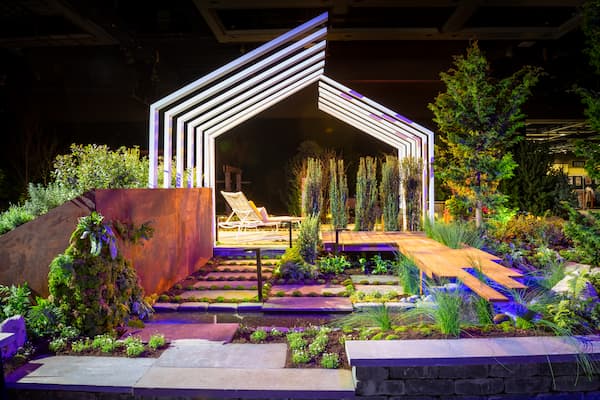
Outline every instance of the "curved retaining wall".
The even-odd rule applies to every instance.
[[[155,232],[153,238],[140,246],[119,243],[119,247],[125,257],[132,261],[147,294],[163,291],[202,266],[212,255],[214,241],[212,231],[213,212],[210,188],[195,188],[191,189],[120,189],[94,190],[64,204],[0,237],[0,283],[5,285],[27,283],[35,293],[46,297],[48,293],[47,281],[48,267],[53,258],[65,250],[79,217],[88,215],[95,209],[109,220],[116,219],[137,224],[151,220]]]
[[[587,343],[583,346],[571,339],[552,337],[518,338],[378,341],[346,341],[348,357],[353,368],[357,398],[374,400],[395,399],[417,399],[424,400],[451,399],[478,400],[489,399],[500,400],[558,399],[600,400],[600,376],[597,371],[592,377],[586,377],[576,361],[577,354],[584,351],[590,359],[600,360],[600,337],[587,338]]]

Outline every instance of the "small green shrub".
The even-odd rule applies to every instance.
[[[164,335],[162,334],[153,334],[149,339],[148,344],[148,348],[149,346],[150,350],[155,351],[160,348],[164,347],[166,344],[166,340]]]
[[[256,329],[250,336],[250,340],[255,343],[258,343],[263,341],[266,340],[268,335],[266,331],[262,329]]]
[[[298,252],[301,258],[304,262],[312,265],[315,263],[320,242],[319,233],[320,235],[320,223],[318,215],[308,215],[302,222],[299,229],[298,237],[296,241],[298,248]]]
[[[390,267],[390,263],[388,260],[384,260],[381,256],[380,254],[377,254],[372,257],[372,261],[374,266],[372,271],[371,272],[372,274],[379,275],[383,275],[388,273],[388,268]]]
[[[339,367],[340,363],[339,362],[339,358],[338,354],[332,353],[324,353],[321,358],[321,362],[320,363],[323,368],[332,369],[340,368]]]
[[[30,307],[30,298],[31,292],[26,282],[22,285],[11,285],[11,287],[0,285],[0,300],[2,316],[2,319],[18,315],[26,316]]]
[[[322,257],[317,260],[317,265],[320,272],[324,274],[339,274],[343,273],[345,269],[350,267],[351,263],[346,259],[344,255],[329,255],[326,257]]]
[[[11,205],[8,210],[0,214],[0,235],[10,231],[21,225],[34,219],[35,215],[31,214],[24,206],[16,205]]]
[[[125,347],[126,356],[135,358],[140,356],[145,350],[145,348],[140,338],[133,336],[129,336],[122,342]]]
[[[305,364],[311,361],[311,357],[308,352],[305,351],[301,349],[296,349],[292,350],[292,362],[295,364]]]
[[[269,333],[272,337],[279,337],[283,336],[283,332],[273,327]]]
[[[589,211],[585,215],[572,208],[568,204],[564,203],[569,213],[569,221],[565,224],[564,229],[565,235],[573,241],[576,253],[582,262],[590,264],[594,266],[600,266],[600,213]]]
[[[451,248],[456,249],[462,248],[464,244],[477,248],[481,248],[484,243],[481,233],[472,225],[458,221],[449,223],[437,222],[430,222],[426,219],[425,224],[425,231],[427,236]]]
[[[76,353],[80,353],[85,352],[91,349],[92,347],[92,341],[88,338],[82,338],[71,343],[71,350]]]
[[[109,334],[101,334],[93,338],[92,344],[92,348],[100,351],[104,353],[112,353],[117,349],[119,345],[116,339]]]
[[[54,339],[49,343],[49,350],[55,353],[57,353],[65,350],[67,346],[67,341],[63,338],[59,337]]]
[[[305,348],[307,343],[305,339],[303,338],[303,334],[299,332],[291,332],[286,335],[286,336],[290,349],[294,350],[303,349]]]

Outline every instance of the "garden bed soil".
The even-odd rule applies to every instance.
[[[413,340],[473,338],[518,337],[545,336],[553,336],[552,332],[540,329],[525,329],[513,328],[509,330],[499,325],[490,326],[486,328],[478,327],[463,327],[459,337],[454,337],[442,334],[439,330],[429,325],[407,326],[405,331],[394,330],[382,331],[378,328],[369,328],[367,337],[363,336],[360,329],[355,329],[351,331],[333,330],[328,334],[329,340],[325,352],[338,354],[340,358],[340,368],[350,369],[345,350],[345,340],[366,340],[378,336],[383,340]],[[238,329],[232,341],[234,343],[256,343],[249,338],[257,327],[243,326]],[[296,365],[291,362],[291,352],[288,346],[286,368],[322,368],[316,359],[312,359],[309,363]],[[278,336],[269,336],[259,343],[287,343],[286,335]],[[291,328],[288,323],[284,327]],[[270,328],[262,328],[269,332]],[[275,325],[281,328],[285,325]]]

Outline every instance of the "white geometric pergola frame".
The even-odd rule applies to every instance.
[[[194,187],[194,178],[191,171],[196,168],[195,186],[213,188],[213,206],[215,199],[216,176],[215,165],[215,142],[217,137],[313,83],[319,82],[318,108],[323,111],[396,148],[400,159],[409,156],[420,156],[424,163],[422,182],[422,200],[424,217],[433,218],[434,206],[434,183],[433,162],[434,134],[429,130],[369,99],[324,75],[326,39],[328,14],[324,13],[280,36],[159,100],[150,106],[149,131],[149,188],[156,188],[158,180],[158,152],[161,127],[163,135],[163,160],[172,159],[173,127],[175,127],[176,158],[176,187]],[[171,163],[164,163],[163,178],[163,188],[171,187]],[[188,178],[184,185],[183,176],[187,169]]]

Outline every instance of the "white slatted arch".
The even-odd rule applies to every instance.
[[[327,13],[324,13],[161,99],[150,106],[149,130],[149,188],[157,188],[158,174],[158,150],[161,129],[164,160],[172,159],[173,127],[175,132],[176,187],[193,187],[192,169],[196,168],[196,186],[216,188],[215,153],[215,141],[217,137],[295,93],[314,83],[319,82],[319,94],[318,105],[321,110],[396,148],[399,158],[410,156],[422,157],[426,167],[423,174],[423,197],[424,211],[433,219],[433,133],[421,126],[342,85],[324,75]],[[163,172],[163,187],[170,188],[172,173],[170,163],[166,163]],[[188,172],[188,181],[183,183],[184,165]]]

